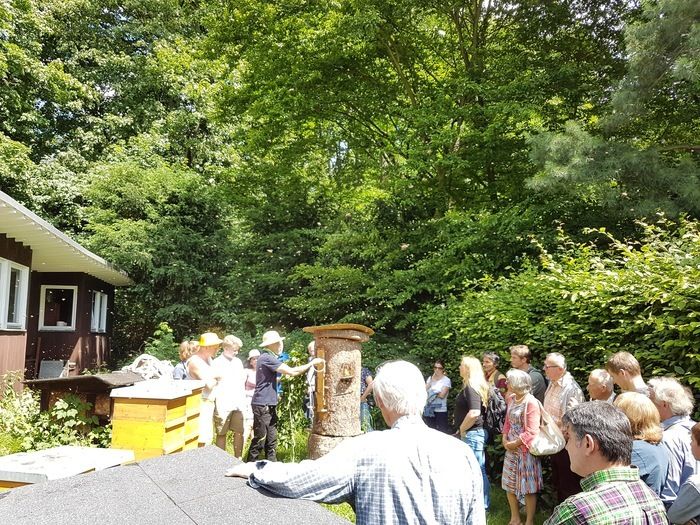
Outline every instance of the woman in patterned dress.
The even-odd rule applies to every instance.
[[[509,525],[522,525],[519,510],[519,499],[524,498],[526,511],[525,525],[534,525],[534,519],[538,493],[543,487],[541,462],[539,458],[529,453],[528,447],[539,432],[540,418],[540,407],[538,401],[530,392],[532,385],[529,373],[514,369],[506,373],[509,391],[507,412],[503,432],[503,443],[505,450],[504,464],[502,478],[502,488],[506,491],[511,514]]]

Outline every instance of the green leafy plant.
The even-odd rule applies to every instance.
[[[143,351],[161,360],[167,360],[175,363],[179,361],[178,350],[173,331],[167,322],[160,322],[152,337],[147,340]]]
[[[48,412],[41,412],[37,393],[25,388],[20,392],[15,391],[12,386],[20,374],[10,373],[3,378],[3,395],[0,401],[0,452],[9,453],[44,449],[62,445],[71,445],[107,447],[111,444],[111,425],[104,426],[100,424],[97,417],[90,413],[92,404],[82,401],[76,394],[67,394],[56,402]]]

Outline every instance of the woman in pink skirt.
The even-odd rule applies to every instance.
[[[507,373],[508,391],[508,407],[503,430],[503,444],[506,451],[502,476],[502,488],[506,491],[511,514],[509,525],[522,525],[519,509],[519,500],[524,498],[526,511],[525,525],[534,525],[537,497],[543,486],[542,471],[540,459],[530,454],[528,448],[539,432],[540,420],[540,404],[530,392],[532,385],[531,379],[528,373],[520,370],[511,370]]]

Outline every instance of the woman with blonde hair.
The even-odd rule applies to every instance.
[[[179,346],[179,352],[180,362],[175,365],[173,372],[173,379],[178,380],[188,380],[190,377],[186,367],[186,362],[196,351],[197,345],[192,346],[191,341],[183,341]]]
[[[484,494],[484,504],[488,511],[490,500],[490,486],[486,471],[486,462],[485,447],[488,436],[483,426],[485,409],[488,403],[489,385],[485,378],[483,369],[480,361],[474,357],[464,356],[461,361],[459,368],[460,374],[463,380],[463,389],[455,400],[455,424],[458,428],[458,435],[473,451],[480,465],[482,474]]]
[[[530,445],[539,432],[541,405],[531,393],[532,387],[532,378],[527,372],[517,369],[511,369],[506,375],[510,394],[508,398],[508,407],[503,430],[503,443],[505,451],[502,479],[502,487],[506,492],[511,514],[509,525],[521,525],[519,506],[519,499],[525,499],[526,519],[525,525],[533,525],[537,501],[537,493],[543,489],[542,469],[540,459],[529,452]]]
[[[623,392],[614,400],[614,405],[624,412],[630,422],[634,438],[632,451],[631,464],[638,467],[640,478],[659,496],[666,480],[669,462],[669,456],[666,447],[658,446],[661,441],[663,433],[660,423],[660,416],[658,410],[652,401],[645,395],[635,392]]]

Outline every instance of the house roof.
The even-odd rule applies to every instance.
[[[116,268],[107,261],[86,249],[68,236],[0,190],[0,233],[32,249],[32,261],[31,270],[43,273],[50,272],[75,272],[86,273],[115,286],[125,286],[133,283],[126,273]]]

